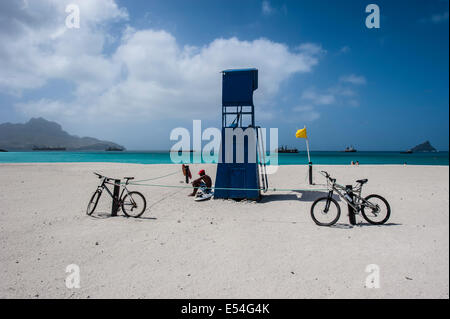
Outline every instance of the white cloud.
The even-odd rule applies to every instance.
[[[419,19],[419,22],[422,23],[429,23],[438,24],[447,22],[449,19],[449,13],[450,12],[446,11],[445,12],[433,14],[433,15]]]
[[[308,89],[310,90],[305,90],[302,94],[301,98],[304,100],[308,100],[309,101],[315,105],[328,105],[333,104],[336,100],[335,96],[333,94],[327,93],[319,93],[314,89]]]
[[[357,107],[360,106],[360,102],[358,100],[354,99],[350,99],[348,102],[348,105],[353,107]]]
[[[440,14],[435,14],[431,16],[431,22],[436,23],[436,24],[439,23],[445,22],[449,20],[449,13],[448,11]]]
[[[314,106],[310,105],[300,105],[293,108],[292,107],[292,111],[296,112],[302,120],[302,121],[311,122],[320,118],[320,113],[316,110]]]
[[[297,47],[296,49],[301,52],[307,54],[313,55],[326,54],[326,50],[323,49],[322,46],[315,43],[311,43],[307,42],[309,43],[304,43],[298,46]]]
[[[119,47],[113,57],[116,65],[122,65],[128,75],[105,92],[94,104],[99,112],[113,110],[117,113],[127,113],[131,110],[142,115],[180,117],[195,116],[204,118],[217,113],[216,108],[220,105],[221,83],[220,71],[225,69],[255,67],[259,69],[259,87],[255,94],[258,105],[267,103],[278,93],[281,83],[293,74],[300,72],[309,72],[318,60],[312,55],[291,53],[285,45],[262,39],[251,41],[241,41],[237,38],[217,39],[203,47],[180,47],[174,37],[165,31],[144,30],[137,31],[127,38]],[[125,110],[122,105],[128,105]]]
[[[42,87],[51,79],[66,79],[75,83],[80,86],[89,86],[94,83],[101,83],[107,86],[118,71],[103,54],[104,45],[110,39],[105,32],[105,23],[127,18],[126,10],[118,8],[114,1],[110,0],[84,1],[78,0],[70,1],[80,7],[81,28],[77,29],[66,29],[65,24],[66,15],[64,2],[55,0],[25,1],[2,1],[0,13],[0,19],[1,23],[0,40],[2,44],[0,48],[0,91],[19,94],[22,90]]]
[[[352,49],[348,46],[344,46],[340,48],[339,53],[344,54],[349,53],[351,50]]]
[[[56,114],[67,116],[76,116],[77,110],[73,108],[68,108],[65,104],[58,101],[51,100],[45,98],[29,103],[17,103],[16,107],[24,113],[27,114],[34,114],[39,109],[39,115],[44,117],[49,116],[53,116]]]
[[[271,5],[269,1],[265,0],[262,3],[262,13],[265,15],[271,15],[275,10]]]
[[[356,85],[363,85],[367,83],[366,78],[363,76],[358,76],[354,74],[349,74],[351,75],[346,75],[341,77],[340,80],[340,82],[348,83]]]
[[[9,9],[18,11],[26,18],[18,18],[17,14],[9,19],[17,22],[14,39],[5,32],[0,34],[0,40],[10,45],[0,47],[0,70],[0,91],[13,93],[42,87],[51,80],[61,80],[69,83],[75,87],[71,95],[63,99],[55,99],[49,96],[19,103],[16,108],[30,116],[45,115],[53,119],[72,117],[79,121],[101,117],[105,119],[135,119],[141,121],[169,118],[206,118],[212,115],[217,116],[217,109],[220,105],[221,87],[220,71],[224,69],[255,67],[259,69],[259,87],[255,94],[256,103],[269,115],[268,107],[279,91],[281,84],[294,74],[309,72],[318,62],[320,47],[310,43],[299,51],[291,51],[286,45],[262,38],[251,41],[242,41],[237,38],[217,39],[203,46],[181,46],[173,35],[163,30],[136,30],[129,27],[118,37],[113,36],[107,27],[114,21],[127,19],[126,10],[120,8],[111,0],[83,1],[71,1],[80,5],[81,29],[66,29],[64,23],[66,16],[64,5],[56,0],[32,1],[33,8],[17,6]],[[117,48],[105,55],[105,45],[114,40]],[[40,17],[37,21],[46,21],[42,26],[36,27],[37,22],[26,17],[36,15]]]
[[[262,0],[261,11],[264,16],[270,16],[274,14],[280,14],[287,15],[288,13],[288,9],[285,3],[280,6],[274,7],[268,0],[264,0],[263,2]]]
[[[320,118],[320,112],[322,108],[328,106],[357,107],[361,104],[358,99],[358,92],[356,91],[354,86],[366,83],[365,77],[359,76],[351,75],[349,76],[344,76],[339,79],[339,83],[324,90],[318,90],[315,88],[309,88],[303,91],[300,98],[301,104],[292,108],[292,111],[297,113],[306,121],[313,121]]]

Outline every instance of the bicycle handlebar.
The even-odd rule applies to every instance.
[[[95,172],[92,173],[96,175],[97,175],[100,180],[102,178],[105,177]]]
[[[113,180],[114,179],[106,176],[104,176],[95,172],[92,173],[96,175],[97,175],[99,179],[102,179],[103,178],[107,181]]]
[[[328,172],[324,171],[321,171],[319,172],[323,175],[329,180],[333,183],[337,182],[336,181],[336,179],[335,178],[331,178],[330,174]]]
[[[323,175],[327,178],[328,178],[331,176],[327,173],[329,172],[324,171],[320,171],[321,174],[322,172],[322,176]]]
[[[328,180],[332,183],[334,184],[332,185],[338,185],[343,188],[344,188],[344,186],[337,184],[336,183],[336,179],[331,177],[329,173],[325,171],[320,171],[321,174],[327,178],[327,180]]]
[[[117,180],[115,178],[111,178],[111,177],[104,176],[96,172],[93,172],[93,174],[95,174],[100,179],[104,178],[107,181]],[[129,179],[130,180],[132,180],[135,178],[133,177],[124,177],[124,179],[126,179],[128,184]]]

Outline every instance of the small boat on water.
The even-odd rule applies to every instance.
[[[34,151],[64,151],[67,149],[64,147],[39,147],[35,146],[31,149]]]
[[[352,146],[349,147],[347,146],[344,151],[345,152],[357,152],[357,150]]]
[[[402,154],[412,154],[413,152],[410,148],[409,150],[400,152]]]
[[[276,151],[276,152],[281,153],[297,153],[299,152],[298,149],[294,148],[290,149],[286,146],[284,146],[279,147]]]
[[[123,149],[121,148],[113,147],[109,147],[104,151],[123,151]]]

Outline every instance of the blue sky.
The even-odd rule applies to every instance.
[[[6,1],[0,11],[10,19],[15,18],[0,35],[1,44],[13,44],[7,49],[0,49],[0,56],[5,56],[0,75],[0,122],[24,122],[32,116],[40,116],[57,121],[70,133],[112,140],[124,145],[129,149],[167,149],[174,143],[169,140],[170,129],[180,126],[191,128],[193,119],[203,119],[203,127],[220,126],[220,68],[259,67],[261,86],[255,93],[257,125],[279,128],[279,143],[305,148],[294,136],[296,129],[307,125],[312,150],[339,150],[350,144],[361,150],[403,150],[429,139],[438,150],[449,150],[449,83],[448,1],[252,1],[122,1],[102,0],[90,5],[80,2],[81,29],[64,30],[64,1],[40,0],[29,7]],[[378,4],[381,15],[380,29],[367,29],[365,7],[370,3]]]

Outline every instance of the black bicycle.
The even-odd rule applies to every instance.
[[[119,185],[122,186],[122,191],[118,199],[114,196],[110,189],[107,186],[107,184],[111,185],[116,186],[115,179],[108,177],[102,175],[94,172],[102,181],[101,185],[97,187],[97,189],[94,194],[93,194],[87,207],[87,215],[92,215],[96,208],[104,188],[107,192],[112,198],[114,202],[117,206],[122,208],[122,210],[127,217],[132,217],[136,218],[141,216],[144,212],[146,208],[146,201],[144,196],[140,193],[136,191],[129,191],[127,187],[129,181],[134,179],[134,177],[123,177],[126,181],[125,184]]]
[[[341,212],[339,204],[333,197],[333,193],[335,192],[357,213],[361,212],[364,219],[371,224],[378,225],[384,224],[389,219],[391,211],[389,203],[382,196],[375,194],[371,194],[364,198],[361,198],[362,186],[369,181],[366,179],[356,180],[357,184],[351,191],[345,187],[336,183],[336,179],[330,177],[328,173],[324,171],[320,172],[326,177],[329,190],[328,196],[316,199],[312,205],[311,210],[311,216],[315,223],[320,226],[330,226],[334,224],[338,221]]]

